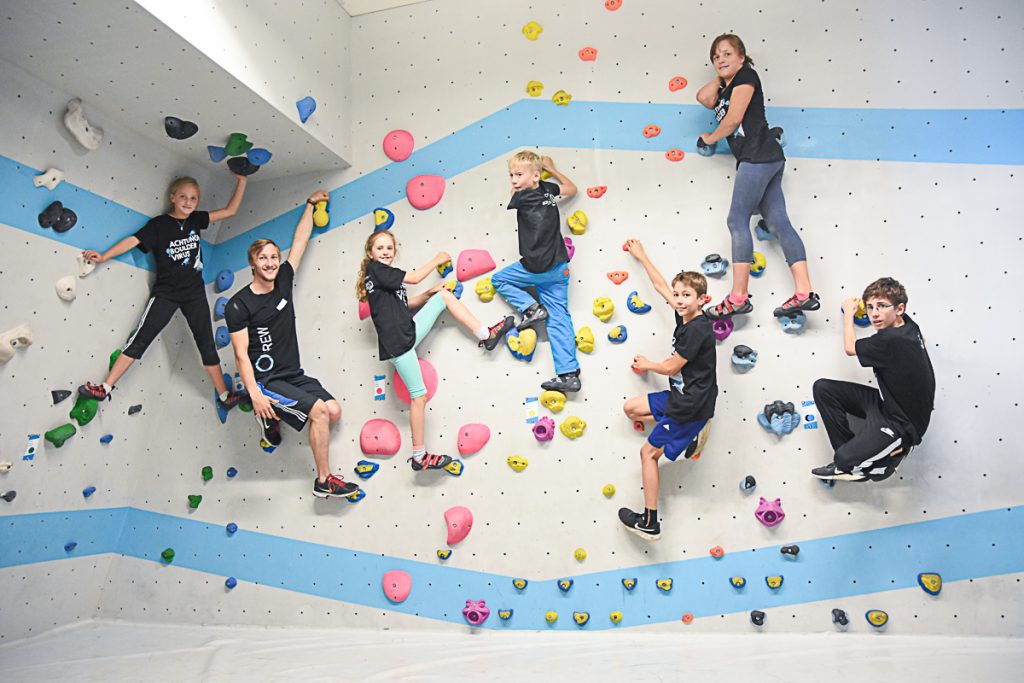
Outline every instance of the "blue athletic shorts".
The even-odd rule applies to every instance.
[[[647,440],[649,444],[656,448],[664,448],[664,454],[669,460],[674,461],[680,456],[700,433],[706,424],[708,420],[698,420],[680,424],[664,414],[670,394],[670,390],[648,393],[648,401],[650,410],[657,422]]]

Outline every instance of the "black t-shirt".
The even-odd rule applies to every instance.
[[[886,328],[871,336],[857,340],[855,348],[861,366],[873,368],[883,401],[882,408],[883,415],[901,425],[912,445],[918,444],[926,431],[934,405],[935,381],[933,369],[919,328],[908,315],[903,315],[903,326]]]
[[[738,85],[753,85],[754,91],[741,123],[734,133],[727,138],[731,150],[737,160],[737,166],[740,162],[765,163],[780,161],[786,159],[779,141],[769,132],[765,111],[763,90],[758,76],[754,69],[745,63],[736,74],[728,86],[720,86],[715,111],[716,121],[721,122],[728,112],[733,91]]]
[[[200,232],[209,227],[209,212],[196,210],[185,219],[176,219],[166,214],[154,217],[133,235],[139,240],[138,248],[144,252],[152,252],[156,261],[156,280],[152,291],[152,295],[179,300],[207,297],[201,273],[203,267]]]
[[[380,360],[386,360],[400,356],[410,350],[415,342],[415,325],[408,307],[408,295],[403,282],[406,272],[371,259],[366,268],[364,281],[370,313],[377,332]]]
[[[701,313],[686,324],[676,312],[676,327],[674,331],[673,350],[687,361],[679,373],[669,378],[670,393],[665,414],[680,424],[697,420],[711,419],[714,415],[718,390],[717,383],[716,344],[711,321]]]
[[[256,378],[262,380],[271,377],[285,377],[299,373],[301,369],[295,323],[295,313],[293,299],[294,268],[286,260],[280,267],[271,292],[257,295],[248,285],[231,297],[225,309],[225,318],[229,332],[236,332],[248,328],[249,336],[248,356],[253,366]]]
[[[561,190],[557,184],[544,181],[540,181],[538,188],[521,190],[513,195],[507,209],[517,209],[519,250],[521,257],[520,262],[525,269],[532,273],[542,273],[550,270],[560,263],[568,261],[568,255],[560,229],[559,211],[556,202]]]

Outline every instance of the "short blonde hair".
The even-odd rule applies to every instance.
[[[540,156],[533,152],[524,150],[517,153],[508,161],[508,166],[527,166],[534,172],[540,173],[543,168],[542,160]]]
[[[255,268],[255,258],[263,248],[269,245],[273,245],[280,252],[279,246],[272,240],[264,238],[261,238],[254,241],[249,247],[247,252],[249,264],[251,268]]]

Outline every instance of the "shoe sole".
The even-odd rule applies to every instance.
[[[312,493],[315,497],[324,498],[345,498],[349,497],[358,493],[360,489],[357,488],[353,491],[349,493],[335,493],[318,491],[314,489]]]
[[[849,473],[839,473],[832,475],[819,475],[812,472],[812,476],[824,481],[842,481],[863,482],[869,480],[865,475]]]
[[[540,323],[547,322],[548,316],[544,316],[543,318],[539,318],[531,320],[527,322],[523,322],[516,326],[517,331],[522,331],[533,327]]]
[[[623,525],[624,528],[639,537],[649,541],[656,541],[660,539],[660,533],[652,535],[629,526]]]
[[[820,309],[820,303],[815,302],[818,304],[813,307],[807,308],[802,307],[786,309],[781,308],[776,308],[773,312],[773,316],[777,318],[786,317],[795,317],[797,314],[812,311],[816,311]]]

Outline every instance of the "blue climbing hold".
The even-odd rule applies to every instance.
[[[232,271],[226,269],[219,272],[216,279],[215,286],[217,292],[224,292],[232,287],[234,279],[234,275]]]
[[[306,123],[317,107],[315,99],[311,96],[307,96],[296,102],[296,106],[302,123]]]
[[[754,367],[757,361],[757,352],[748,346],[740,344],[734,347],[731,359],[732,364],[741,369],[748,369]]]
[[[374,232],[390,229],[393,226],[395,219],[393,212],[385,208],[374,208]]]
[[[742,492],[748,494],[752,493],[756,488],[756,479],[752,475],[748,475],[739,483],[739,487]]]
[[[238,470],[234,467],[229,467],[227,470],[226,474],[228,478],[233,478],[238,474]]]
[[[113,438],[113,434],[106,434],[99,439],[100,443],[104,444],[108,444],[112,442]]]
[[[727,272],[729,263],[727,259],[716,253],[712,253],[707,255],[701,264],[701,268],[705,276],[715,277],[724,275]]]
[[[226,588],[230,590],[237,586],[237,579],[234,577],[228,577],[225,582]]]
[[[226,524],[226,530],[228,534],[233,534],[237,532],[238,528],[237,524],[233,522]]]
[[[225,315],[226,306],[228,303],[228,298],[222,296],[217,298],[214,309],[214,316],[216,320],[224,319]]]
[[[64,547],[65,552],[69,553],[73,551],[77,546],[77,542],[72,541],[65,544]]]
[[[762,412],[757,417],[758,422],[765,430],[781,436],[792,433],[800,423],[800,415],[795,409],[793,403],[776,400],[770,404],[766,404]]]
[[[607,337],[610,342],[617,344],[625,342],[628,337],[628,332],[626,326],[622,325],[618,325],[609,332]]]
[[[269,162],[272,157],[272,153],[268,150],[264,148],[255,148],[249,150],[246,154],[249,161],[253,164],[261,166]]]
[[[373,476],[379,469],[380,464],[366,460],[360,460],[354,469],[356,474],[363,479],[367,479]]]
[[[638,291],[634,290],[628,296],[626,300],[627,309],[632,313],[641,314],[651,311],[651,305],[643,301],[638,295]]]
[[[637,578],[634,577],[630,578],[624,578],[621,580],[624,587],[627,591],[632,591],[637,584]]]
[[[221,326],[217,328],[215,335],[215,343],[218,348],[223,348],[231,344],[230,335],[226,326]]]
[[[88,498],[96,492],[96,486],[89,486],[82,490],[83,497]]]
[[[776,319],[780,324],[785,332],[790,333],[794,333],[802,331],[806,324],[806,315],[802,312],[796,312],[798,313],[781,316]]]
[[[559,589],[564,593],[568,592],[571,588],[573,584],[573,579],[560,579],[557,583]]]
[[[218,163],[224,160],[227,156],[227,152],[224,147],[209,145],[207,148],[211,161]]]
[[[701,156],[708,157],[713,156],[716,152],[717,142],[709,144],[703,140],[702,136],[698,136],[696,143],[696,150]]]
[[[758,239],[762,241],[770,241],[775,239],[774,234],[770,232],[763,218],[758,221],[758,222],[755,228],[755,234]]]
[[[347,502],[352,503],[357,503],[365,498],[366,494],[364,490],[360,489],[354,493],[347,496],[346,497]]]

